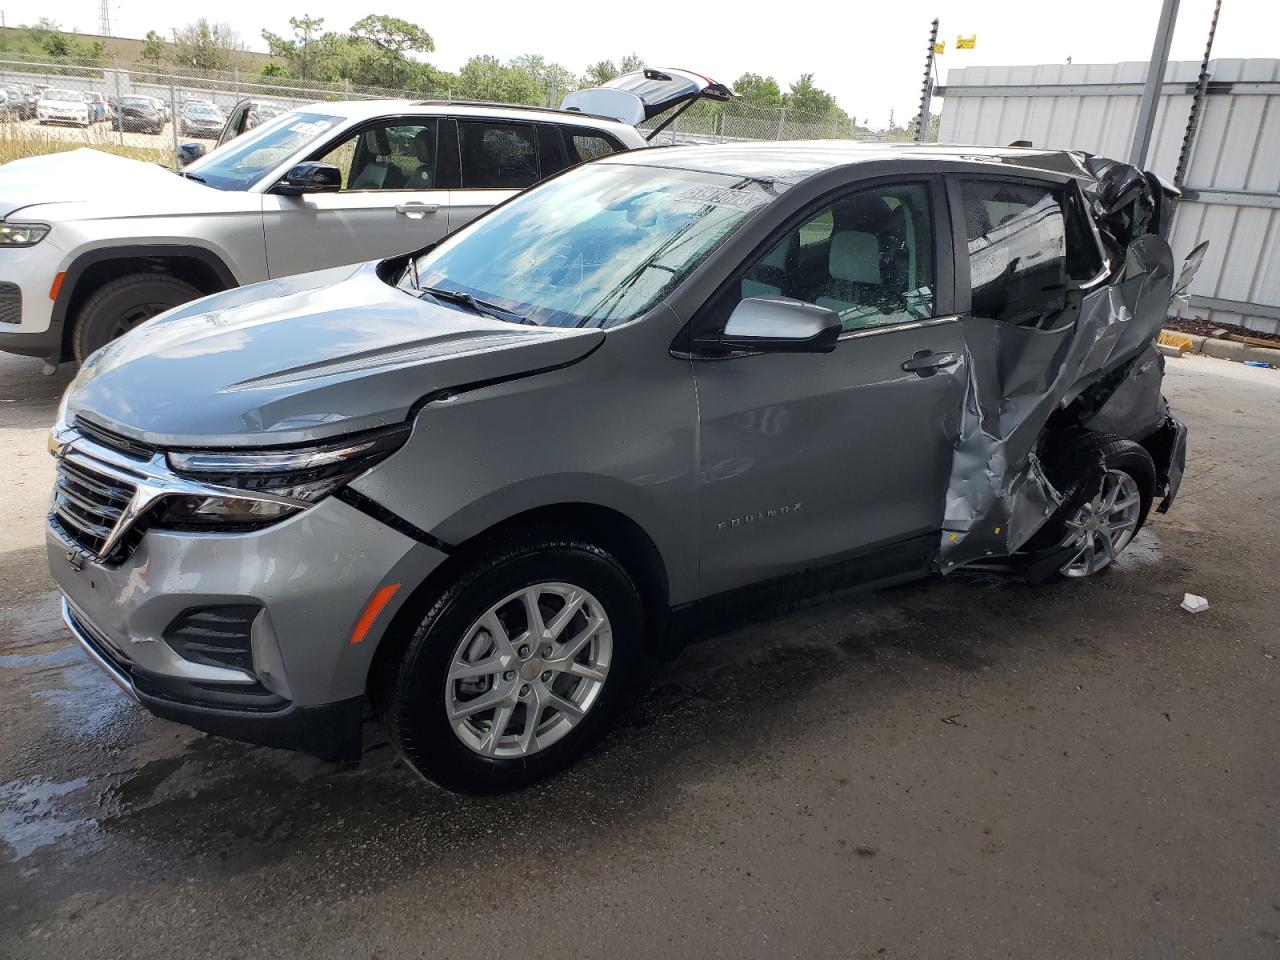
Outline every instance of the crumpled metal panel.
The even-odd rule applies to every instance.
[[[1151,347],[1164,321],[1174,280],[1172,251],[1164,238],[1148,233],[1128,244],[1123,265],[1115,268],[1109,282],[1066,308],[1044,328],[1017,326],[974,316],[962,321],[969,377],[948,487],[939,563],[942,573],[978,560],[1014,555],[1063,502],[1050,481],[1034,451],[1051,414],[1070,405],[1081,393],[1130,364],[1102,408],[1118,395],[1120,404],[1106,415],[1127,425],[1160,416],[1159,376],[1149,378],[1149,368],[1138,361]]]

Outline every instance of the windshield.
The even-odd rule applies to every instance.
[[[41,97],[46,100],[78,102],[84,102],[82,96],[78,93],[70,91],[58,90],[47,90]]]
[[[341,118],[321,114],[300,112],[287,114],[257,128],[250,133],[231,141],[184,169],[194,174],[210,186],[227,190],[246,190],[291,156],[338,124]]]
[[[582,167],[515,198],[419,258],[416,269],[419,286],[470,295],[538,324],[555,326],[612,325],[637,317],[656,303],[746,219],[776,196],[773,185],[733,176],[615,163]],[[401,282],[402,289],[413,292],[412,269]]]
[[[187,115],[201,117],[219,118],[220,114],[218,110],[212,106],[200,104],[193,104],[186,107],[185,111]]]
[[[143,98],[131,97],[124,97],[121,102],[124,106],[131,107],[135,107],[150,110],[155,110],[154,104],[149,100]]]

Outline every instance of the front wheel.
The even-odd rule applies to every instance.
[[[74,359],[80,362],[101,347],[148,319],[173,307],[200,297],[200,291],[185,282],[164,274],[147,273],[121,277],[104,284],[88,299],[77,318],[72,340]]]
[[[475,558],[418,622],[398,661],[384,665],[385,679],[373,697],[403,757],[423,776],[447,788],[473,794],[491,794],[520,789],[571,764],[602,736],[623,699],[638,666],[642,644],[643,608],[635,585],[619,561],[596,545],[572,540],[531,538],[526,542]]]

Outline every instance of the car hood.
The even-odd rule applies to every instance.
[[[169,447],[236,447],[304,442],[404,421],[413,407],[427,395],[461,386],[512,378],[574,362],[590,353],[605,338],[603,331],[517,325],[420,300],[388,285],[378,275],[376,262],[265,282],[207,297],[162,314],[88,358],[72,387],[65,416],[81,416],[144,443]]]
[[[209,206],[216,208],[243,201],[244,196],[217,190],[180,176],[156,164],[124,158],[89,148],[14,160],[0,167],[0,218],[7,218],[25,208],[37,205],[85,204],[76,208],[78,216],[91,216],[106,210],[119,208],[131,215],[143,215],[159,211],[197,212]],[[260,198],[253,194],[253,202],[260,207]]]

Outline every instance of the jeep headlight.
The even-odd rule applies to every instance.
[[[249,529],[264,526],[303,510],[335,492],[401,447],[409,435],[410,426],[404,425],[393,429],[358,435],[323,444],[303,447],[216,451],[172,451],[167,454],[168,465],[180,476],[212,486],[242,490],[248,495],[202,493],[168,495],[153,522],[169,529]]]
[[[19,247],[27,247],[36,244],[48,234],[50,229],[49,225],[41,223],[18,223],[0,222],[0,246]]]

